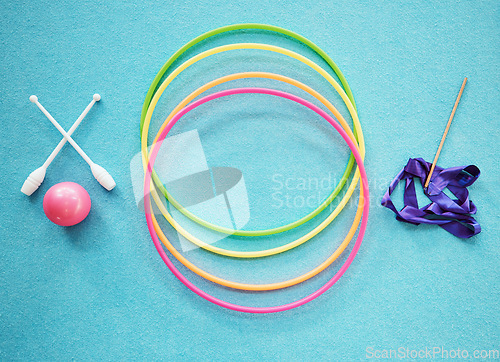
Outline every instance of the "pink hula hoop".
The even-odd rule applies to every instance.
[[[355,144],[334,118],[315,105],[297,96],[281,91],[264,88],[236,88],[215,93],[204,97],[190,104],[178,112],[171,120],[160,136],[157,143],[153,145],[147,165],[144,188],[145,214],[148,228],[155,246],[163,261],[174,275],[186,286],[192,291],[203,298],[215,304],[228,309],[248,313],[272,313],[286,311],[303,305],[313,300],[325,292],[336,283],[349,267],[354,259],[361,245],[366,230],[369,212],[369,190],[367,177],[362,158]],[[151,184],[151,175],[158,151],[163,141],[175,123],[188,112],[209,101],[231,95],[250,93],[266,94],[288,99],[305,106],[319,115],[331,124],[342,137],[349,147],[355,157],[360,173],[363,194],[359,196],[364,198],[363,214],[359,231],[356,241],[346,261],[332,278],[320,288],[311,294],[303,298],[287,304],[269,307],[253,307],[238,305],[221,300],[203,291],[192,283],[178,270],[167,256],[155,231],[151,216],[151,201],[149,196]]]

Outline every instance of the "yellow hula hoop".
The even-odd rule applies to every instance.
[[[153,111],[161,95],[168,85],[180,72],[196,62],[210,55],[234,49],[260,49],[273,51],[290,56],[310,66],[324,76],[335,88],[346,104],[358,129],[359,145],[359,150],[363,158],[365,153],[363,136],[357,115],[352,104],[343,90],[328,73],[308,59],[300,55],[282,48],[263,44],[234,44],[212,49],[190,59],[174,71],[163,83],[156,93],[147,112],[141,143],[143,154],[143,159],[146,163],[149,156],[147,152],[147,134]],[[233,282],[212,275],[195,266],[181,255],[170,243],[161,230],[153,214],[153,221],[155,229],[166,248],[183,264],[197,274],[216,283],[237,289],[254,290],[272,290],[287,287],[304,281],[319,273],[331,264],[346,248],[356,231],[362,215],[362,194],[356,215],[349,232],[339,247],[330,257],[317,267],[304,275],[282,282],[267,284],[252,284]],[[357,170],[345,196],[335,210],[316,228],[302,237],[286,245],[263,251],[241,252],[226,250],[207,244],[191,235],[180,226],[171,216],[163,205],[153,185],[152,186],[152,195],[166,219],[184,236],[196,244],[206,249],[223,255],[237,257],[256,257],[272,255],[288,250],[308,240],[325,228],[340,212],[346,204],[354,191],[359,180],[359,170]],[[354,135],[341,115],[326,99],[310,88],[297,81],[283,76],[259,72],[251,72],[226,76],[211,82],[200,88],[181,102],[168,117],[162,126],[155,140],[170,120],[174,114],[198,95],[215,85],[235,79],[247,77],[260,77],[274,79],[292,84],[314,96],[328,108],[338,119],[342,126],[354,141]]]

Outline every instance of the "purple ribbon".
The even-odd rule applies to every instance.
[[[447,231],[460,238],[468,238],[479,233],[481,229],[479,223],[469,214],[475,214],[477,210],[476,206],[470,201],[467,187],[473,184],[480,175],[480,170],[472,164],[466,167],[456,167],[445,169],[436,166],[427,189],[424,189],[424,194],[433,202],[423,207],[419,208],[416,195],[414,178],[419,178],[423,186],[432,165],[421,158],[410,159],[404,168],[391,183],[388,190],[382,199],[381,204],[394,212],[397,220],[417,225],[422,223],[438,225]],[[404,201],[404,206],[399,212],[395,207],[390,197],[395,188],[401,180],[405,180]],[[458,199],[450,199],[443,191],[446,187]]]

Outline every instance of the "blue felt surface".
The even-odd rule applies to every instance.
[[[1,143],[0,304],[0,359],[5,360],[115,360],[119,359],[284,360],[357,360],[369,357],[366,350],[443,348],[449,350],[499,350],[499,318],[498,173],[499,111],[499,1],[354,2],[264,1],[199,1],[134,3],[129,1],[75,1],[2,2],[0,106],[4,135]],[[345,276],[322,297],[298,309],[274,315],[247,315],[218,308],[188,291],[167,269],[154,249],[142,214],[135,204],[129,165],[139,148],[139,117],[144,96],[159,67],[184,43],[209,29],[240,22],[268,22],[301,33],[322,47],[342,69],[354,92],[366,140],[366,164],[373,196],[368,230],[359,254]],[[339,137],[316,116],[289,102],[251,95],[216,101],[199,109],[172,130],[175,134],[197,129],[209,164],[239,168],[245,177],[251,213],[248,228],[269,227],[292,221],[312,210],[306,206],[275,207],[271,196],[278,186],[273,177],[335,178],[341,174],[348,154]],[[461,240],[434,226],[402,224],[379,203],[387,185],[411,156],[432,160],[463,77],[470,78],[439,161],[441,167],[476,164],[483,173],[470,190],[483,231],[471,240]],[[253,262],[208,257],[198,250],[186,255],[216,273],[239,280],[260,282],[293,276],[314,266],[340,243],[355,212],[351,203],[333,225],[311,242],[290,253]],[[193,89],[211,79],[237,70],[270,70],[294,77],[316,88],[339,104],[326,82],[304,66],[281,56],[255,51],[240,51],[214,57],[185,73],[159,105],[151,127],[156,131],[167,111]],[[116,178],[117,188],[108,193],[94,181],[87,167],[71,148],[65,147],[49,169],[42,187],[30,198],[19,191],[27,175],[41,164],[61,137],[28,98],[32,93],[67,130],[97,91],[102,96],[75,134],[75,140]],[[52,184],[75,180],[87,189],[93,201],[91,213],[83,223],[71,228],[56,227],[45,218],[42,208],[43,195]],[[336,264],[325,273],[301,286],[269,294],[240,293],[216,287],[187,272],[189,278],[208,291],[232,301],[253,305],[270,305],[298,299],[325,282],[340,265]],[[289,48],[317,60],[316,55],[292,40],[258,31],[218,37],[195,50],[236,41],[267,42]],[[306,226],[283,236],[255,241],[258,248],[278,244],[311,230]],[[311,188],[304,190],[281,190],[292,198],[318,192],[325,198],[329,190]],[[264,80],[238,84],[275,85]],[[176,234],[166,227],[167,235],[176,241]]]

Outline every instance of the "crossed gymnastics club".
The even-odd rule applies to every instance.
[[[95,103],[101,99],[100,94],[94,94],[93,99],[69,130],[67,133],[59,124],[38,101],[38,97],[34,95],[30,96],[30,101],[38,106],[39,108],[64,137],[49,156],[42,166],[37,169],[30,174],[24,183],[20,191],[29,196],[36,191],[44,180],[47,168],[65,144],[68,141],[73,147],[87,163],[90,167],[93,175],[102,186],[109,191],[113,189],[116,185],[116,184],[111,175],[102,167],[93,162],[71,137],[72,134],[76,129]]]

